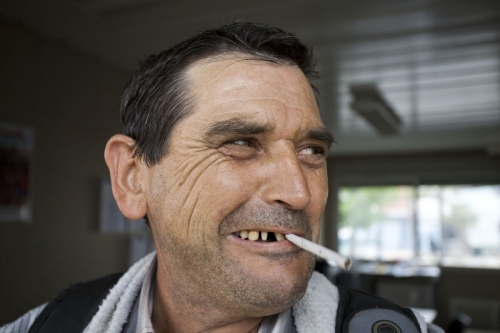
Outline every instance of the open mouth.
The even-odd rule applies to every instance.
[[[248,230],[242,230],[244,231],[239,231],[232,234],[242,239],[248,240],[250,241],[269,242],[273,242],[285,240],[285,238],[284,234],[272,232]]]

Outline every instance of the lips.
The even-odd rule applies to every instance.
[[[238,208],[223,219],[219,227],[219,235],[231,239],[241,246],[245,246],[249,249],[266,249],[266,251],[281,251],[284,249],[296,248],[297,247],[284,238],[286,234],[292,234],[309,239],[311,238],[311,227],[307,213],[303,210],[293,210],[278,206],[261,205],[254,203],[248,203]]]

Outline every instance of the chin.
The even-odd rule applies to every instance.
[[[263,275],[259,276],[247,276],[246,286],[254,286],[253,290],[246,289],[246,295],[242,304],[248,312],[247,314],[253,316],[265,316],[275,314],[283,311],[289,308],[302,298],[306,291],[312,272],[314,261],[303,266],[304,268],[300,270],[275,269],[269,270]]]

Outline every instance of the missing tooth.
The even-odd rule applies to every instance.
[[[276,237],[274,232],[272,232],[268,233],[267,243],[268,242],[273,242],[277,241]]]

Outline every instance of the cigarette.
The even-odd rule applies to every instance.
[[[350,270],[351,266],[351,259],[343,256],[327,248],[315,243],[293,234],[285,235],[286,239],[305,250],[310,252],[326,260],[335,262],[339,267],[345,270]]]

